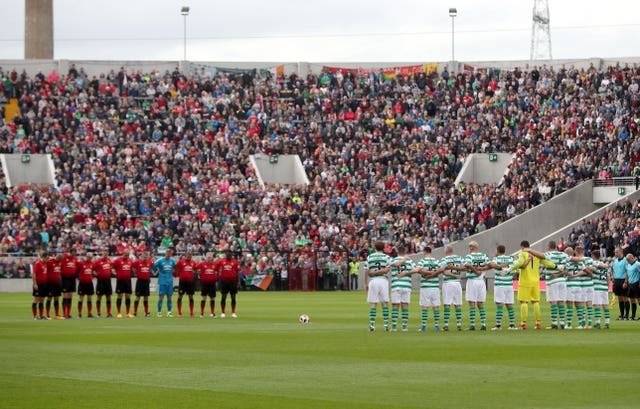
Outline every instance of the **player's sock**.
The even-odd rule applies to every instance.
[[[139,300],[135,300],[134,303],[134,315],[137,315],[139,304]]]
[[[149,314],[149,305],[148,300],[143,300],[143,305],[145,313],[146,314],[144,315]]]
[[[428,318],[428,310],[427,308],[423,308],[421,312],[421,325],[422,327],[426,327]]]
[[[631,306],[631,314],[633,319],[635,319],[637,310],[637,303],[632,303]]]
[[[610,322],[610,310],[607,306],[606,308],[605,306],[604,311],[605,324],[609,324]]]
[[[535,315],[536,324],[539,324],[541,320],[540,306],[538,302],[534,303],[533,302],[534,317]]]
[[[178,297],[177,303],[177,307],[178,315],[182,315],[182,300],[179,298]]]
[[[507,307],[509,320],[509,325],[515,325],[515,309],[512,305],[511,307]]]
[[[65,307],[64,316],[71,316],[71,313],[72,301],[69,297],[69,299],[65,299]]]
[[[625,316],[625,301],[619,301],[618,305],[619,303],[620,316],[623,317]]]
[[[107,311],[107,315],[111,315],[111,299],[107,299],[106,304]]]
[[[558,307],[559,323],[561,326],[565,324],[566,316],[567,313],[565,304],[559,304]]]
[[[190,299],[189,304],[190,311],[190,315],[193,315],[194,313],[194,300],[192,299]]]
[[[55,315],[58,316],[59,316],[60,308],[59,302],[58,300],[54,300],[53,304],[54,306]]]
[[[131,302],[130,298],[126,298],[125,300],[126,314],[128,315],[130,314],[131,306]]]
[[[496,326],[500,327],[502,322],[503,316],[503,305],[499,304],[501,305],[497,305],[496,310]]]
[[[201,300],[200,307],[201,315],[204,315],[204,310],[206,305],[206,301],[205,300]]]
[[[592,326],[593,322],[594,312],[593,306],[587,306],[587,324],[588,326]]]
[[[554,304],[551,304],[550,306],[551,322],[553,326],[557,326],[558,324],[558,305]]]
[[[49,317],[50,317],[51,304],[51,300],[47,300],[46,303],[46,316]]]
[[[567,326],[572,327],[573,321],[573,305],[568,305],[566,308],[566,320]]]
[[[470,323],[470,327],[475,327],[476,309],[476,307],[475,306],[470,308],[469,315]]]
[[[100,316],[101,314],[101,300],[97,300],[96,305],[97,311],[97,315]]]
[[[434,327],[439,328],[440,320],[440,311],[439,309],[435,309],[433,312],[434,320]]]
[[[597,307],[599,308],[595,308],[595,311],[593,311],[595,316],[595,323],[598,327],[601,323],[601,318],[602,312],[601,308]]]
[[[395,329],[397,325],[398,317],[398,308],[393,307],[392,309],[391,318],[391,325],[392,329]]]
[[[87,301],[87,309],[88,315],[91,315],[92,313],[92,301]]]
[[[408,324],[409,316],[409,310],[407,309],[402,309],[402,328],[407,328]]]
[[[44,315],[44,304],[43,302],[39,302],[38,305],[39,316],[42,318]]]
[[[486,327],[486,311],[484,306],[480,306],[479,309],[481,324],[482,327]]]
[[[172,312],[172,301],[173,300],[169,299],[167,301],[167,312],[170,313]]]
[[[369,313],[369,319],[370,327],[375,327],[375,324],[377,311],[375,307],[371,307]]]
[[[33,318],[36,318],[37,316],[37,305],[34,301],[32,304],[32,310]]]
[[[526,302],[521,304],[521,323],[526,324],[528,316],[528,302],[527,304]]]
[[[389,323],[389,310],[388,306],[383,306],[382,308],[383,320],[383,324],[385,328],[387,328]]]
[[[577,309],[577,313],[578,325],[581,326],[585,326],[585,307],[583,306],[577,306],[576,311]]]
[[[82,301],[78,301],[77,304],[78,315],[81,315],[82,313],[83,303]]]
[[[122,300],[121,298],[117,298],[116,302],[117,310],[117,314],[119,314],[120,316],[121,312]]]
[[[628,301],[626,301],[625,304],[625,317],[629,317],[630,306],[630,302]]]
[[[210,302],[210,312],[211,314],[215,314],[215,299],[211,299]]]
[[[159,299],[157,303],[157,312],[160,314],[162,311],[162,299]]]
[[[65,318],[67,315],[67,300],[68,299],[64,298],[62,300],[62,314]]]
[[[462,325],[462,308],[460,307],[456,307],[455,310],[456,319],[457,323],[457,327],[461,327]]]
[[[451,314],[450,308],[449,306],[445,306],[444,309],[444,315],[443,320],[444,318],[443,324],[445,328],[448,328],[450,319],[450,312]]]
[[[233,315],[236,311],[236,301],[235,297],[232,297],[231,301],[232,313]]]

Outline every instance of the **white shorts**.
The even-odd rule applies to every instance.
[[[563,281],[551,284],[547,287],[546,296],[548,302],[563,302],[567,301],[567,289],[566,282]]]
[[[583,298],[585,302],[592,302],[592,301],[594,297],[594,292],[595,292],[593,287],[582,288],[583,294]]]
[[[389,303],[389,281],[385,278],[375,278],[370,281],[368,285],[369,286],[367,298],[368,303]]]
[[[596,305],[609,305],[609,296],[608,291],[594,291],[593,300],[592,304],[595,306]]]
[[[514,290],[512,286],[494,286],[494,300],[496,304],[514,304]]]
[[[579,287],[567,287],[567,301],[572,302],[584,302],[584,294],[583,288]]]
[[[454,281],[446,281],[443,283],[442,292],[443,304],[446,306],[452,304],[458,306],[462,305],[462,288],[460,282]]]
[[[410,303],[411,293],[411,289],[407,288],[401,288],[397,289],[392,289],[391,292],[391,303],[394,304],[402,304],[400,303],[408,304]]]
[[[466,290],[466,300],[469,302],[486,302],[486,287],[485,283],[483,279],[472,279],[467,281]]]
[[[439,288],[420,288],[420,307],[440,307],[440,292]]]

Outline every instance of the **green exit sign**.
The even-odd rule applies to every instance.
[[[492,162],[497,162],[498,160],[498,154],[494,153],[490,153],[489,156],[489,161]]]
[[[271,164],[277,164],[278,162],[278,155],[274,154],[275,155],[270,155],[269,162]]]
[[[618,187],[618,194],[622,196],[622,195],[626,195],[625,194],[626,189],[623,187]]]

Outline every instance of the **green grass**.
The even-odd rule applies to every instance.
[[[637,350],[640,322],[613,322],[610,330],[416,333],[419,317],[416,292],[411,306],[410,333],[367,332],[368,310],[364,293],[271,293],[252,292],[239,294],[238,319],[156,318],[31,321],[29,294],[0,294],[0,373],[1,407],[94,408],[118,407],[229,408],[493,408],[628,408],[640,379],[640,354]],[[308,313],[312,322],[306,326],[298,323],[300,313]],[[494,307],[488,306],[489,325],[494,323]],[[545,303],[542,317],[549,317]],[[469,321],[464,307],[464,324]],[[157,298],[152,297],[152,312]]]

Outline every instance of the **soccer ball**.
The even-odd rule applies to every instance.
[[[305,314],[301,314],[299,318],[299,322],[302,324],[307,324],[309,321],[309,316]]]

